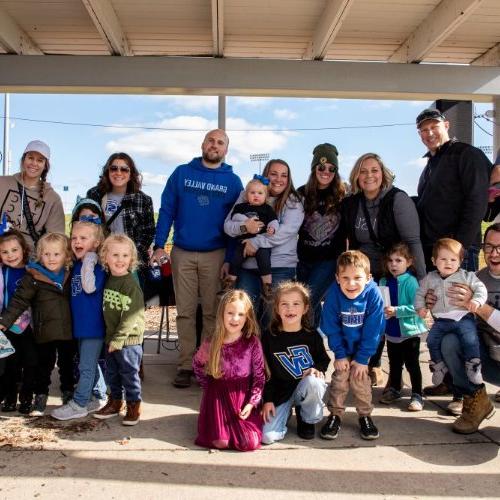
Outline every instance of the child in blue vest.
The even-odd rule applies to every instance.
[[[410,376],[412,392],[410,402],[408,406],[408,411],[419,411],[423,409],[422,388],[422,376],[419,363],[420,343],[420,336],[428,330],[425,323],[418,315],[414,306],[415,295],[419,287],[418,281],[410,271],[413,263],[413,259],[409,247],[404,243],[398,243],[391,248],[384,258],[384,267],[387,277],[381,278],[379,285],[388,287],[390,298],[390,305],[385,306],[387,349],[389,361],[389,383],[380,400],[384,404],[389,404],[401,398],[402,370],[404,364]]]
[[[105,327],[102,309],[104,287],[106,280],[106,274],[103,268],[98,262],[97,251],[103,240],[102,226],[91,219],[87,221],[81,219],[73,222],[71,233],[71,246],[75,259],[71,276],[71,297],[70,301],[72,314],[73,336],[78,341],[79,361],[78,367],[79,373],[79,380],[72,399],[62,406],[55,409],[50,413],[52,417],[59,420],[67,420],[84,417],[89,413],[100,410],[106,404],[106,384],[98,360],[104,343]]]
[[[336,281],[331,286],[327,294],[321,317],[320,330],[327,336],[329,346],[335,355],[334,370],[329,390],[329,400],[327,404],[330,414],[320,433],[321,438],[333,440],[337,438],[345,411],[345,399],[351,389],[359,418],[360,434],[363,439],[371,440],[379,438],[379,433],[371,418],[373,408],[371,383],[368,373],[369,358],[375,354],[384,325],[383,301],[380,293],[370,274],[370,263],[368,257],[360,251],[347,251],[340,255],[337,262]]]

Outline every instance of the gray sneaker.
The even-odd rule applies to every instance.
[[[68,420],[80,418],[87,416],[88,412],[87,408],[79,406],[74,400],[70,400],[67,404],[57,408],[52,411],[51,414],[52,417],[58,420]]]
[[[33,404],[32,409],[29,415],[39,417],[44,415],[48,398],[48,395],[44,394],[37,394],[34,399],[34,403]]]
[[[87,409],[88,413],[92,413],[98,411],[103,408],[106,404],[107,403],[107,399],[101,399],[94,397],[92,397],[92,398],[87,405],[86,409]]]
[[[383,393],[379,401],[380,403],[389,405],[390,404],[396,401],[401,399],[401,393],[395,389],[391,387],[388,390]]]

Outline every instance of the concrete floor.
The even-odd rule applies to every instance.
[[[28,436],[21,447],[3,446],[0,450],[0,499],[48,498],[52,499],[85,498],[197,499],[202,498],[316,498],[500,498],[500,411],[482,425],[479,432],[468,436],[453,434],[450,427],[455,418],[443,411],[450,398],[427,399],[424,411],[417,413],[406,412],[407,397],[390,407],[377,403],[373,416],[381,435],[379,440],[367,442],[360,439],[354,409],[349,407],[339,438],[334,442],[318,439],[304,442],[295,435],[295,419],[291,418],[289,433],[284,441],[252,453],[212,452],[194,446],[200,390],[197,386],[182,390],[173,388],[170,383],[175,373],[176,352],[163,349],[157,356],[155,340],[146,341],[143,419],[136,427],[123,427],[118,418],[109,420],[86,432],[67,432],[67,423],[58,423],[46,416],[30,426],[30,432],[38,431],[37,427],[50,426],[49,439],[43,443]],[[10,425],[21,421],[21,417],[8,417],[0,412],[0,441]],[[427,352],[421,356],[424,379],[428,383]],[[49,410],[60,403],[55,390],[49,401]],[[374,388],[374,401],[378,401],[383,388]],[[488,385],[488,391],[492,396],[498,389]],[[81,425],[88,424],[89,416]]]

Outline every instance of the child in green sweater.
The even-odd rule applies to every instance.
[[[105,343],[107,347],[106,360],[106,380],[110,390],[110,396],[105,407],[93,415],[99,419],[107,419],[119,414],[124,404],[123,397],[125,393],[127,412],[122,425],[135,425],[139,422],[141,410],[141,383],[139,375],[139,368],[143,353],[142,344],[145,325],[143,296],[138,282],[132,274],[138,263],[136,246],[130,238],[122,234],[112,234],[104,241],[100,253],[101,262],[110,275],[105,285],[103,303],[103,311],[106,328]]]

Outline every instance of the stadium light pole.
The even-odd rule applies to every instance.
[[[268,161],[270,157],[269,153],[259,153],[257,154],[250,154],[249,157],[251,162],[258,162],[259,164],[259,176],[261,173],[261,165],[262,161]]]

